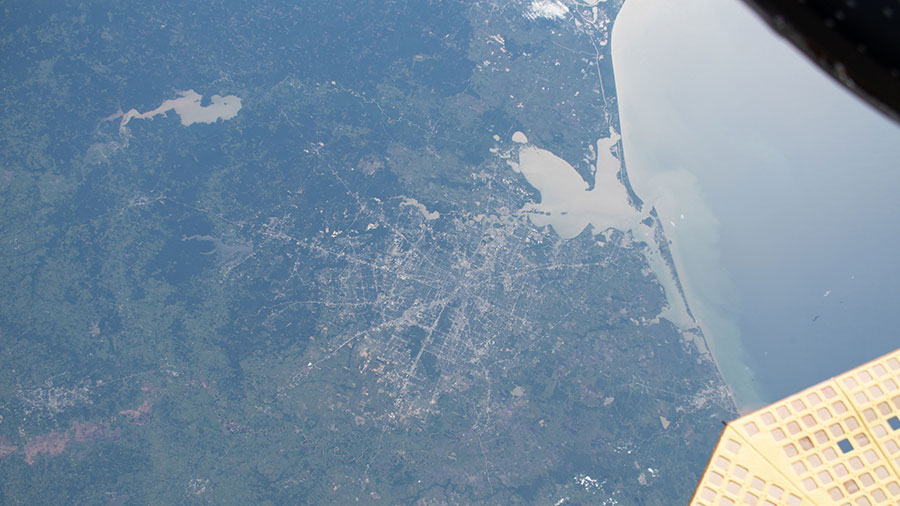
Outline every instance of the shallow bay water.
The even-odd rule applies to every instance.
[[[631,183],[639,197],[659,210],[689,302],[740,405],[749,408],[775,400],[900,346],[900,321],[894,315],[900,304],[900,266],[897,262],[900,174],[900,128],[838,86],[779,37],[738,0],[628,0],[617,18],[612,41],[625,156]]]

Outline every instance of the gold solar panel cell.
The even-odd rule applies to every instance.
[[[729,426],[724,431],[692,503],[699,506],[712,506],[720,504],[743,504],[806,505],[813,504],[780,473],[757,451],[751,447],[733,427]]]
[[[690,504],[709,506],[719,504],[744,504],[865,506],[900,505],[900,390],[900,349],[728,423]]]
[[[900,392],[897,387],[900,382],[900,353],[894,352],[837,377],[837,381],[845,386],[856,401],[855,406],[860,415],[860,419],[865,428],[865,432],[853,436],[861,443],[870,440],[886,460],[896,476],[900,468],[900,403]]]

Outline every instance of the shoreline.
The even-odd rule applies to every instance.
[[[648,260],[665,292],[669,307],[659,316],[669,320],[678,328],[684,338],[695,345],[699,354],[711,362],[727,393],[731,408],[739,414],[755,408],[760,402],[757,390],[749,388],[738,390],[725,374],[725,366],[720,356],[716,353],[715,346],[704,330],[711,328],[691,308],[690,298],[680,275],[676,256],[672,251],[676,238],[669,240],[656,207],[651,207],[650,215],[653,219],[653,230],[655,250],[648,253]],[[662,264],[653,266],[652,254],[658,254]],[[682,307],[678,309],[672,299],[676,299]],[[683,312],[683,317],[678,317],[678,312]],[[623,170],[625,170],[625,164],[623,159]]]
[[[643,201],[645,206],[650,206],[649,217],[653,220],[648,239],[649,249],[647,259],[665,292],[669,307],[658,316],[668,319],[679,329],[684,337],[696,345],[700,354],[710,360],[728,393],[732,406],[737,413],[749,412],[766,404],[748,366],[741,359],[743,352],[738,328],[722,312],[708,307],[696,293],[704,291],[693,286],[689,275],[684,274],[691,270],[681,259],[686,255],[680,251],[680,241],[677,233],[670,234],[665,228],[663,219],[652,200]],[[627,165],[623,155],[620,180],[629,194],[639,199],[627,176]]]
[[[641,141],[651,137],[670,150],[697,150],[680,142],[679,123],[675,121],[666,129],[647,108],[647,98],[629,92],[640,89],[641,79],[652,81],[654,73],[640,64],[647,55],[641,32],[649,26],[666,25],[660,10],[638,8],[634,2],[626,2],[618,14],[611,39],[612,64],[616,74],[620,132],[622,136],[622,148],[619,153],[622,163],[622,182],[636,199],[656,214],[653,225],[659,256],[657,274],[673,307],[670,314],[683,305],[685,315],[671,319],[687,338],[695,342],[699,351],[711,360],[738,413],[763,405],[764,397],[745,358],[745,348],[741,340],[741,332],[733,318],[734,309],[738,307],[735,287],[721,261],[720,223],[707,204],[695,175],[689,169],[693,160],[702,159],[702,153],[683,159],[666,157],[658,151],[641,150]],[[672,98],[663,91],[649,98],[665,105]]]
[[[674,233],[671,240],[653,198],[643,201],[631,185],[623,153],[622,136],[616,130],[616,124],[609,127],[610,137],[597,139],[597,158],[592,184],[584,179],[568,162],[551,152],[529,143],[525,133],[517,131],[511,136],[515,147],[506,156],[517,153],[516,161],[506,160],[513,170],[522,174],[530,185],[540,192],[540,201],[527,204],[520,210],[537,227],[551,226],[563,240],[573,238],[590,226],[595,236],[611,228],[626,232],[633,239],[643,243],[642,253],[665,295],[665,305],[653,321],[666,319],[676,327],[683,338],[696,346],[700,357],[710,361],[727,394],[729,407],[736,413],[758,404],[758,397],[747,369],[737,358],[741,349],[731,333],[722,331],[727,327],[727,319],[714,315],[695,293],[690,278],[678,274],[686,269],[680,253],[678,237]],[[731,345],[728,353],[723,353],[717,338]]]
[[[703,313],[704,309],[695,313],[692,307],[688,281],[683,282],[681,273],[687,268],[679,261],[677,235],[668,236],[660,214],[651,198],[644,201],[632,186],[625,155],[625,135],[622,131],[616,145],[616,154],[620,161],[619,181],[625,188],[630,203],[639,213],[643,213],[646,206],[650,207],[648,215],[652,222],[650,234],[646,238],[650,249],[647,253],[647,259],[665,293],[669,306],[658,316],[670,321],[679,329],[683,337],[696,345],[699,353],[710,361],[728,394],[731,406],[737,414],[751,411],[765,404],[748,368],[736,356],[742,354],[739,339],[735,345],[739,351],[726,357],[720,356],[714,338],[707,338],[707,334],[719,325],[707,325],[699,315]],[[726,374],[726,370],[735,371],[735,374]],[[618,128],[621,133],[621,119]],[[658,254],[658,260],[653,260]]]

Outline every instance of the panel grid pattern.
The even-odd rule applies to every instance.
[[[726,427],[700,483],[691,504],[709,506],[738,504],[771,505],[900,506],[900,375],[900,350],[892,353],[733,421]]]

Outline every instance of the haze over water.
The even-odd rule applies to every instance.
[[[896,260],[900,237],[900,128],[831,81],[737,0],[627,0],[617,19],[612,42],[624,147],[630,182],[639,196],[658,209],[670,240],[687,298],[739,403],[746,408],[771,402],[900,346],[900,266]]]

